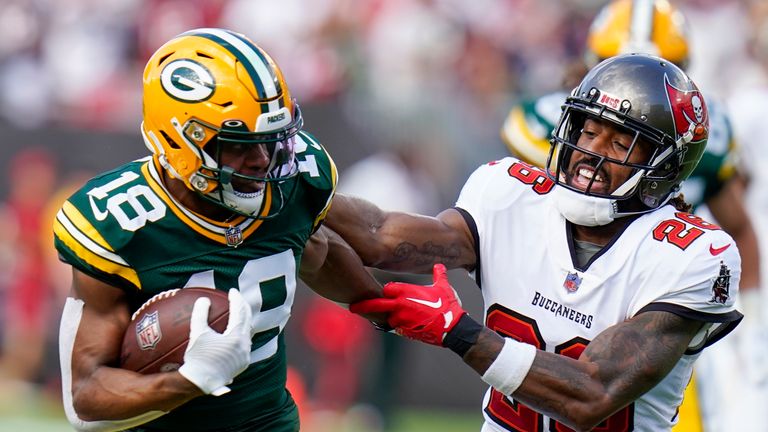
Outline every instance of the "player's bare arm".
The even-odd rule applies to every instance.
[[[474,243],[468,227],[462,216],[456,210],[450,209],[444,211],[436,217],[432,217],[400,212],[387,212],[362,199],[336,194],[326,222],[327,226],[338,233],[361,257],[365,265],[393,271],[403,271],[417,273],[429,273],[435,263],[443,263],[449,268],[464,268],[468,270],[474,269],[476,259]]]
[[[537,350],[535,360],[520,386],[512,395],[517,400],[577,430],[589,430],[618,410],[632,402],[659,382],[667,375],[683,354],[702,324],[667,312],[646,312],[630,320],[607,329],[589,344],[578,360]],[[503,338],[485,327],[477,342],[464,356],[464,361],[482,376],[501,350]]]
[[[73,282],[73,297],[82,300],[84,304],[72,354],[72,388],[74,408],[79,418],[86,421],[127,419],[151,411],[168,411],[190,400],[203,394],[197,387],[177,372],[145,375],[115,367],[118,363],[123,335],[130,320],[130,312],[124,291],[90,277],[74,269]]]
[[[381,297],[381,287],[365,268],[360,258],[340,236],[328,228],[323,226],[312,235],[305,248],[300,267],[300,278],[317,293],[331,300],[347,304],[366,299]]]
[[[703,324],[668,312],[649,311],[606,329],[591,341],[578,359],[539,350],[530,345],[500,335],[470,318],[461,307],[447,279],[445,266],[435,265],[433,285],[427,287],[398,282],[385,285],[382,298],[353,304],[351,310],[356,313],[387,313],[390,325],[402,336],[451,349],[498,391],[536,410],[578,430],[589,430],[654,387],[671,371]]]

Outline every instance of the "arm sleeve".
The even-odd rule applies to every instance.
[[[62,382],[62,401],[67,419],[76,431],[99,432],[105,432],[118,431],[143,424],[167,414],[163,411],[151,411],[132,418],[112,421],[85,421],[79,418],[74,409],[73,402],[71,367],[72,353],[75,339],[82,314],[84,302],[70,297],[66,299],[60,325],[59,340],[60,363]]]

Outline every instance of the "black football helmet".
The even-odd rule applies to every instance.
[[[667,203],[678,191],[682,182],[691,174],[703,154],[708,136],[708,115],[703,96],[693,82],[681,69],[665,59],[645,54],[624,54],[607,59],[591,69],[579,85],[566,100],[559,122],[555,129],[547,164],[549,177],[558,184],[559,196],[567,195],[564,216],[576,214],[571,222],[587,225],[605,225],[617,217],[651,211]],[[591,190],[594,178],[585,190],[567,185],[563,170],[569,166],[570,159],[579,152],[587,154],[596,162],[596,171],[605,164],[617,164],[631,168],[631,174],[622,185],[606,194]],[[635,136],[624,160],[613,159],[578,147],[577,143],[585,120],[591,117],[611,122]],[[629,163],[632,152],[637,150],[641,141],[651,145],[650,156],[640,163]],[[577,215],[586,211],[591,216],[582,218]]]

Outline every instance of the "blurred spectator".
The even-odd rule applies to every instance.
[[[141,24],[137,29],[138,35],[138,46],[139,62],[143,64],[165,42],[177,35],[191,29],[205,27],[216,27],[220,26],[222,12],[227,5],[231,3],[224,0],[145,0],[138,13]],[[250,32],[243,32],[248,34],[252,36]]]
[[[699,87],[703,89],[712,97],[725,98],[734,90],[734,85],[741,81],[745,58],[745,42],[748,38],[749,24],[743,1],[699,0],[689,0],[679,3],[689,23],[690,39],[694,42],[691,46],[691,62],[688,72],[695,78]]]
[[[310,392],[313,408],[320,410],[329,410],[343,413],[348,408],[353,405],[359,396],[363,362],[369,349],[373,330],[365,320],[351,314],[334,303],[319,297],[313,297],[303,319],[303,334],[308,345],[315,351],[318,366],[315,381]]]
[[[393,146],[393,150],[383,150],[361,160],[344,170],[340,175],[339,192],[362,197],[386,209],[413,212],[424,214],[432,214],[439,209],[439,201],[437,197],[437,189],[428,173],[424,168],[424,157],[423,152],[418,146],[419,142],[414,142],[412,146],[402,144]]]
[[[768,172],[764,169],[768,161],[768,153],[763,141],[765,126],[765,120],[768,116],[768,3],[756,0],[751,2],[750,21],[752,32],[749,39],[749,50],[753,67],[751,77],[730,99],[729,104],[733,117],[734,128],[741,144],[740,165],[747,178],[746,206],[753,218],[762,250],[768,250],[768,226],[765,215],[768,210],[768,195],[765,190],[768,183]],[[755,317],[758,324],[754,330],[762,332],[762,345],[748,347],[754,357],[749,363],[747,372],[760,394],[752,397],[756,400],[756,406],[768,406],[768,286],[768,281],[764,280],[758,298],[751,299],[749,312]],[[768,252],[761,256],[761,270],[768,273]],[[761,410],[765,414],[764,423],[768,429],[768,414]]]
[[[438,189],[425,168],[426,154],[419,140],[412,139],[394,143],[389,147],[358,161],[340,174],[339,192],[364,198],[386,209],[433,215],[439,208]],[[376,366],[361,398],[380,411],[383,429],[388,430],[392,425],[392,416],[397,403],[397,387],[399,380],[404,346],[403,341],[397,338],[387,337],[386,333],[378,332],[374,335],[380,347],[375,357],[368,354],[366,361]],[[428,278],[415,275],[396,275],[380,270],[373,270],[373,273],[382,284],[396,280],[408,280],[414,283],[428,283]]]
[[[40,64],[38,54],[41,41],[45,34],[41,11],[38,3],[22,0],[8,0],[0,9],[0,114],[4,117],[11,119],[15,124],[27,128],[39,127],[48,121],[49,102],[51,98],[48,71]]]
[[[56,316],[51,313],[51,303],[55,296],[48,281],[45,260],[50,244],[43,246],[40,241],[43,231],[49,231],[51,224],[44,225],[43,214],[56,182],[56,168],[50,153],[40,149],[27,149],[17,154],[10,162],[8,171],[10,188],[10,194],[0,210],[0,246],[4,260],[0,273],[9,275],[0,288],[4,298],[2,305],[2,348],[0,352],[0,386],[23,382],[32,382],[39,380],[44,357],[50,319]]]
[[[344,87],[345,72],[340,50],[344,42],[337,38],[345,32],[346,11],[355,10],[357,1],[349,0],[316,0],[311,2],[311,6],[301,0],[282,0],[278,8],[271,2],[244,0],[232,0],[227,2],[222,14],[221,25],[227,28],[247,34],[262,47],[270,52],[281,66],[295,96],[305,103],[326,98],[338,94]]]

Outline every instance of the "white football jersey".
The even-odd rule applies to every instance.
[[[707,323],[675,367],[660,383],[633,403],[606,420],[601,431],[668,431],[675,422],[685,388],[691,376],[693,363],[700,351],[732,330],[742,317],[734,306],[740,274],[740,258],[733,239],[718,227],[668,205],[637,218],[612,242],[581,268],[574,260],[574,253],[566,221],[555,208],[548,194],[555,186],[542,170],[510,157],[480,166],[465,184],[456,205],[474,233],[478,256],[474,276],[483,293],[486,326],[506,336],[535,345],[538,349],[578,358],[588,343],[605,329],[647,311],[665,311]],[[522,431],[569,430],[550,419],[489,388],[483,400],[485,423],[483,431]]]

